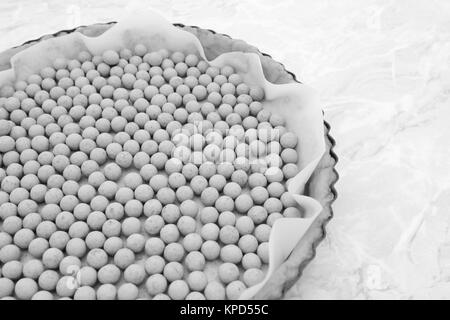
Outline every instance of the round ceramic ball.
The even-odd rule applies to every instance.
[[[200,234],[202,238],[206,241],[211,240],[217,240],[219,236],[219,232],[220,232],[219,228],[216,224],[212,223],[208,223],[204,225],[203,225],[200,231]]]
[[[146,277],[146,273],[145,269],[142,265],[138,264],[132,264],[126,268],[124,272],[124,277],[125,281],[138,285],[142,283]]]
[[[121,271],[120,270],[116,265],[112,264],[107,264],[99,269],[97,273],[97,277],[99,282],[102,284],[113,284],[117,283],[120,279],[121,275]]]
[[[238,245],[241,250],[245,255],[245,253],[256,252],[258,245],[258,240],[260,240],[260,237],[256,237],[252,235],[248,234],[242,236],[239,240]],[[255,229],[255,235],[257,230],[259,226]],[[266,237],[263,238],[266,239]],[[268,241],[268,236],[267,239]]]
[[[15,280],[19,279],[22,275],[23,268],[23,264],[19,261],[13,260],[14,261],[9,261],[2,266],[2,271],[3,277],[13,280]]]
[[[93,268],[89,266],[83,266],[79,271],[76,276],[77,283],[82,286],[86,285],[87,286],[93,286],[97,281],[97,271]]]
[[[241,263],[243,268],[246,270],[251,268],[255,268],[260,269],[262,265],[261,259],[259,257],[256,253],[246,253],[243,257]]]
[[[123,248],[123,240],[117,236],[112,236],[112,237],[107,238],[103,246],[103,249],[111,256],[115,255],[115,254],[119,249]]]
[[[28,247],[28,251],[33,257],[37,258],[41,258],[44,252],[49,248],[49,244],[47,240],[43,238],[35,238],[30,242]]]
[[[227,262],[222,264],[218,267],[218,271],[219,279],[225,284],[227,284],[238,279],[239,277],[239,269],[236,265],[232,263]]]
[[[35,280],[34,280],[30,278],[23,278],[19,280],[16,283],[14,291],[17,298],[21,300],[30,300],[34,294],[38,291],[38,285]]]
[[[280,136],[280,144],[285,148],[294,148],[297,146],[298,140],[298,136],[291,132],[287,132]]]
[[[118,300],[135,300],[138,298],[139,290],[137,286],[131,283],[124,283],[118,288],[117,295]]]
[[[265,242],[269,241],[270,236],[271,228],[269,225],[265,224],[261,224],[257,226],[254,231],[254,234],[256,238],[259,242]]]
[[[141,227],[141,223],[139,219],[135,217],[128,217],[122,221],[122,234],[126,236],[130,236],[132,234],[136,233],[140,233]]]
[[[220,212],[229,211],[233,211],[235,206],[233,199],[231,197],[223,195],[218,198],[215,203],[215,208]]]
[[[39,276],[38,283],[40,288],[44,290],[51,291],[55,289],[57,284],[60,277],[58,273],[56,271],[52,270],[46,270]]]
[[[190,271],[202,271],[205,267],[205,265],[206,261],[204,256],[201,252],[197,251],[190,251],[186,256],[184,261],[187,269]]]
[[[225,289],[223,285],[220,282],[216,281],[212,281],[210,282],[209,282],[204,291],[204,294],[207,300],[224,300],[226,296]]]
[[[248,212],[248,217],[250,217],[253,221],[256,224],[260,224],[266,221],[268,215],[267,211],[264,207],[260,206],[253,206]]]
[[[145,237],[141,234],[131,234],[126,240],[126,247],[132,250],[133,252],[138,253],[142,252],[145,246]]]
[[[14,283],[11,279],[5,278],[0,278],[0,299],[6,297],[11,296],[14,290]]]
[[[86,259],[87,264],[92,267],[96,269],[99,269],[108,263],[108,256],[106,252],[102,249],[98,248],[94,248],[88,252]]]
[[[113,219],[109,219],[105,221],[105,222],[102,226],[102,232],[104,236],[108,238],[120,236],[121,232],[121,223],[117,220]],[[100,240],[101,236],[99,235],[95,237]],[[108,240],[106,239],[102,241],[105,243]]]
[[[207,240],[202,244],[201,249],[202,254],[203,254],[208,261],[212,261],[218,258],[220,254],[221,250],[220,245],[215,241],[211,240]]]
[[[236,216],[233,212],[227,211],[223,211],[219,216],[218,220],[218,224],[220,227],[229,226],[234,226],[236,222]]]
[[[252,268],[245,271],[242,278],[247,287],[250,287],[255,285],[261,282],[264,278],[264,273],[262,270],[254,268]]]
[[[179,243],[172,242],[174,243],[170,243],[165,247],[163,255],[166,260],[170,262],[179,261],[181,261],[184,255],[184,250],[183,246]]]
[[[52,293],[48,291],[42,290],[37,292],[36,292],[31,299],[32,300],[53,300],[54,298],[53,293]]]
[[[181,300],[185,299],[185,298],[189,292],[189,288],[187,283],[185,281],[181,280],[175,280],[169,285],[168,290],[168,294],[171,299],[176,300]]]
[[[160,238],[166,243],[172,243],[178,241],[179,237],[180,237],[180,233],[176,225],[172,224],[168,224],[164,226],[163,226],[160,231]]]
[[[165,265],[165,259],[158,255],[153,255],[155,256],[151,256],[145,261],[144,266],[146,272],[150,275],[161,273],[163,272]]]
[[[245,285],[242,281],[236,280],[228,284],[226,288],[226,295],[227,299],[232,300],[238,300],[241,295],[243,291],[245,291],[247,287]]]
[[[168,262],[164,268],[163,273],[165,278],[170,282],[172,282],[176,280],[182,279],[184,275],[184,268],[182,264],[178,262]]]
[[[257,254],[260,258],[263,263],[269,263],[269,246],[268,242],[264,242],[259,245],[257,250]]]
[[[201,237],[198,233],[190,233],[186,235],[185,235],[182,242],[184,249],[188,252],[196,251],[200,250],[201,247],[203,243],[203,241]]]
[[[202,271],[193,271],[187,276],[187,280],[186,280],[190,289],[196,291],[203,291],[207,285],[208,281],[206,274]]]
[[[299,208],[295,207],[289,207],[283,210],[283,216],[287,218],[300,218],[302,217],[302,213]]]
[[[241,260],[243,255],[241,249],[237,246],[233,244],[228,244],[221,248],[220,253],[220,257],[222,261],[227,262],[233,263],[235,264],[240,263]]]
[[[59,249],[55,248],[49,248],[44,252],[42,257],[42,261],[45,267],[49,269],[55,269],[57,268],[64,257],[64,253]]]
[[[81,262],[79,258],[74,256],[65,256],[61,261],[59,265],[59,270],[61,274],[66,275],[73,275],[73,273],[78,271],[81,267]]]
[[[155,237],[150,237],[152,238],[147,239],[145,246],[145,251],[148,256],[159,255],[161,255],[163,253],[165,246],[164,242],[159,238]]]
[[[99,286],[97,290],[96,295],[97,300],[115,300],[117,296],[117,289],[114,285],[110,284],[103,284]]]
[[[85,255],[87,248],[86,244],[83,239],[79,238],[72,238],[67,242],[66,247],[66,253],[70,255],[75,256],[79,258],[83,257]]]
[[[254,229],[255,225],[252,219],[248,216],[240,216],[236,221],[236,225],[235,225],[240,235],[243,235],[252,233]]]
[[[216,222],[219,216],[219,213],[216,208],[212,207],[204,207],[200,212],[200,220],[203,224],[214,223]]]
[[[205,296],[201,293],[196,291],[192,291],[194,292],[190,292],[186,297],[185,300],[206,300]]]
[[[180,216],[180,211],[179,207],[171,203],[163,207],[161,214],[161,215],[166,223],[176,223],[178,220]]]
[[[168,284],[166,278],[161,274],[152,274],[154,275],[150,275],[146,281],[145,288],[146,286],[147,291],[151,296],[155,296],[162,293],[166,291]]]
[[[162,205],[160,201],[156,199],[151,199],[147,201],[146,201],[144,205],[143,212],[145,216],[149,217],[151,216],[160,214],[162,210]]]
[[[76,289],[73,299],[76,300],[96,300],[96,293],[95,289],[89,286],[83,286]]]
[[[261,186],[256,186],[251,190],[250,194],[255,204],[260,205],[262,204],[268,199],[269,195],[269,194],[266,188]]]
[[[144,223],[144,230],[150,235],[155,235],[159,234],[159,233],[165,224],[164,219],[159,215],[151,215]]]
[[[235,227],[230,225],[226,225],[220,229],[219,238],[222,243],[227,244],[234,244],[238,242],[239,238],[239,232]]]
[[[122,248],[118,250],[114,256],[114,264],[118,267],[122,269],[124,269],[130,265],[135,261],[135,255],[133,251],[127,248]]]
[[[254,202],[251,196],[247,194],[240,194],[235,200],[235,207],[238,212],[243,214],[248,212],[253,206]]]
[[[208,185],[208,182],[206,178],[202,176],[197,175],[192,178],[190,182],[190,186],[196,195],[201,195]],[[202,201],[204,197],[204,199],[208,200],[208,194],[209,196],[211,192],[207,194],[206,194],[202,197]]]
[[[178,220],[177,225],[177,226],[179,230],[182,235],[186,235],[195,232],[197,225],[197,223],[195,219],[189,216],[183,216]]]
[[[72,297],[74,294],[78,286],[77,279],[71,276],[63,276],[63,277],[59,279],[56,285],[56,293],[61,297]]]
[[[197,216],[199,209],[198,204],[194,201],[190,199],[185,199],[187,200],[182,201],[180,205],[180,211],[183,216],[186,216],[194,218]],[[177,198],[179,198],[178,195]],[[178,194],[178,189],[177,192]]]

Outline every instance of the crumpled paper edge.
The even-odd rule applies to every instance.
[[[265,284],[276,269],[285,261],[322,210],[320,203],[316,200],[303,194],[306,184],[325,151],[323,120],[319,99],[316,92],[308,86],[299,83],[279,84],[271,84],[264,76],[262,66],[258,55],[254,53],[232,52],[222,54],[211,61],[207,60],[201,43],[193,34],[175,27],[160,15],[150,10],[142,10],[123,19],[100,36],[92,38],[78,32],[42,41],[18,53],[11,58],[11,69],[0,72],[0,85],[11,84],[18,80],[24,80],[31,74],[38,72],[41,68],[51,65],[54,60],[61,57],[74,59],[80,51],[87,50],[94,54],[100,54],[107,49],[119,50],[124,47],[131,48],[140,42],[152,50],[167,49],[171,51],[180,51],[198,54],[213,66],[231,65],[244,79],[245,83],[261,86],[265,92],[264,108],[274,111],[285,117],[288,129],[296,133],[299,138],[299,167],[301,171],[293,178],[288,187],[289,191],[305,213],[305,218],[288,218],[278,219],[273,225],[269,242],[269,266],[265,279],[259,284],[247,289],[241,294],[240,299],[251,299]]]

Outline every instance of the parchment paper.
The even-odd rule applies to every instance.
[[[213,66],[232,65],[247,84],[261,86],[265,92],[264,107],[285,117],[288,129],[296,133],[299,138],[299,167],[301,171],[294,177],[287,189],[293,196],[305,214],[304,218],[288,218],[278,219],[273,225],[269,242],[269,266],[265,281],[244,291],[239,299],[249,299],[254,296],[280,265],[284,262],[303,236],[322,209],[318,201],[303,194],[305,186],[325,150],[322,112],[317,94],[306,85],[297,83],[278,85],[268,82],[264,76],[259,56],[254,53],[230,52],[221,55],[208,63]],[[98,37],[90,38],[78,32],[42,41],[20,52],[11,58],[11,69],[0,72],[0,86],[13,83],[18,80],[24,80],[30,75],[37,72],[44,67],[49,66],[58,57],[75,58],[82,50],[87,50],[94,54],[99,54],[108,49],[132,48],[139,43],[145,44],[149,50],[158,50],[164,48],[170,51],[179,51],[198,54],[206,60],[202,45],[193,34],[175,27],[161,16],[150,10],[143,10],[121,20],[114,26]]]

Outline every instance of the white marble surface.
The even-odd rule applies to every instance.
[[[331,132],[337,141],[336,151],[340,159],[338,166],[340,177],[337,187],[339,197],[334,206],[335,216],[327,227],[327,237],[318,248],[317,255],[288,294],[287,298],[316,299],[384,299],[450,298],[450,94],[450,2],[446,0],[361,0],[279,1],[274,0],[230,1],[179,0],[163,1],[130,1],[125,5],[119,0],[76,1],[44,1],[18,0],[0,2],[0,18],[1,50],[48,33],[85,24],[115,20],[124,12],[147,6],[155,8],[172,21],[208,28],[245,40],[282,62],[302,80],[316,88],[323,98],[326,117],[333,127]]]

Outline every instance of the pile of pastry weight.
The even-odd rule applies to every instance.
[[[75,60],[59,59],[28,79],[0,89],[0,182],[0,298],[35,299],[71,298],[76,299],[237,299],[244,290],[262,281],[268,260],[268,243],[271,227],[278,218],[301,216],[296,203],[285,187],[298,172],[297,136],[285,128],[285,119],[262,108],[264,92],[260,87],[249,87],[231,67],[215,68],[195,55],[163,50],[150,53],[144,45],[138,45],[131,50],[107,51],[97,57],[82,51]]]

